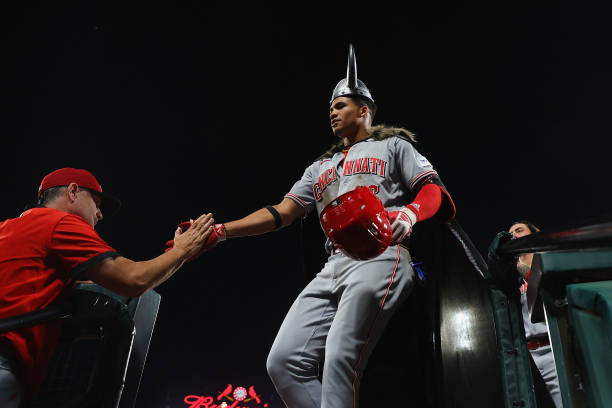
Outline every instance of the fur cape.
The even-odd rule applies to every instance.
[[[416,142],[416,138],[414,134],[408,130],[400,127],[395,127],[383,125],[377,125],[372,127],[371,126],[369,138],[373,138],[376,140],[382,140],[394,136],[402,137],[410,142],[414,145]],[[330,148],[316,159],[319,160],[330,158],[336,153],[342,151],[346,146],[344,139],[329,147]]]

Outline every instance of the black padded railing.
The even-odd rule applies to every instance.
[[[592,249],[612,247],[612,222],[606,222],[553,232],[539,232],[508,242],[499,248],[500,255],[517,255],[522,253],[559,251],[577,249]]]
[[[72,303],[66,302],[60,304],[52,305],[42,310],[24,314],[14,317],[6,318],[0,320],[0,334],[34,326],[46,323],[55,320],[68,318],[72,317],[73,309]]]

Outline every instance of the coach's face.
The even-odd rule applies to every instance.
[[[332,103],[330,107],[330,118],[332,130],[337,137],[346,137],[357,132],[359,127],[365,122],[368,108],[365,106],[359,107],[350,97],[337,97]]]
[[[87,222],[94,227],[103,217],[100,209],[101,199],[97,194],[93,193],[87,189],[78,187],[75,183],[71,183],[68,187],[68,192],[70,203],[70,213],[80,216],[82,218]]]

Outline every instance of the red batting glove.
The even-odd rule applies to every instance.
[[[223,224],[214,224],[212,232],[207,239],[202,249],[195,255],[187,261],[191,261],[196,259],[204,252],[214,247],[217,243],[226,240],[226,235],[225,228]],[[179,224],[179,226],[184,233],[191,225],[191,221],[187,221]],[[170,240],[166,242],[166,248],[164,252],[168,252],[172,248],[174,244],[174,240]]]
[[[417,221],[417,215],[409,207],[404,207],[399,210],[389,212],[388,215],[392,230],[392,239],[390,245],[392,246],[400,243],[410,236],[413,226]]]
[[[181,227],[182,232],[185,232],[191,225],[191,221],[187,221],[185,222],[181,222],[179,225],[180,229]],[[166,249],[165,247],[164,253],[167,252],[172,249],[174,244],[174,240],[170,240],[165,243]]]
[[[214,247],[219,242],[223,242],[226,238],[226,233],[225,228],[223,224],[215,224],[213,227],[213,231],[206,241],[203,247],[202,252],[206,251]]]

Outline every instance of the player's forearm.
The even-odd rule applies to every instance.
[[[417,217],[417,221],[423,221],[430,218],[435,215],[440,208],[442,203],[442,195],[440,187],[434,184],[427,184],[422,187],[416,196],[413,202],[406,206],[413,211]]]
[[[228,238],[250,236],[263,234],[275,230],[276,224],[274,217],[269,210],[262,208],[240,219],[224,223],[226,235]]]
[[[304,208],[300,207],[292,200],[288,198],[284,198],[279,204],[258,210],[241,219],[224,223],[226,235],[228,237],[239,237],[263,234],[292,224],[295,219],[299,217],[304,216],[305,212]]]

